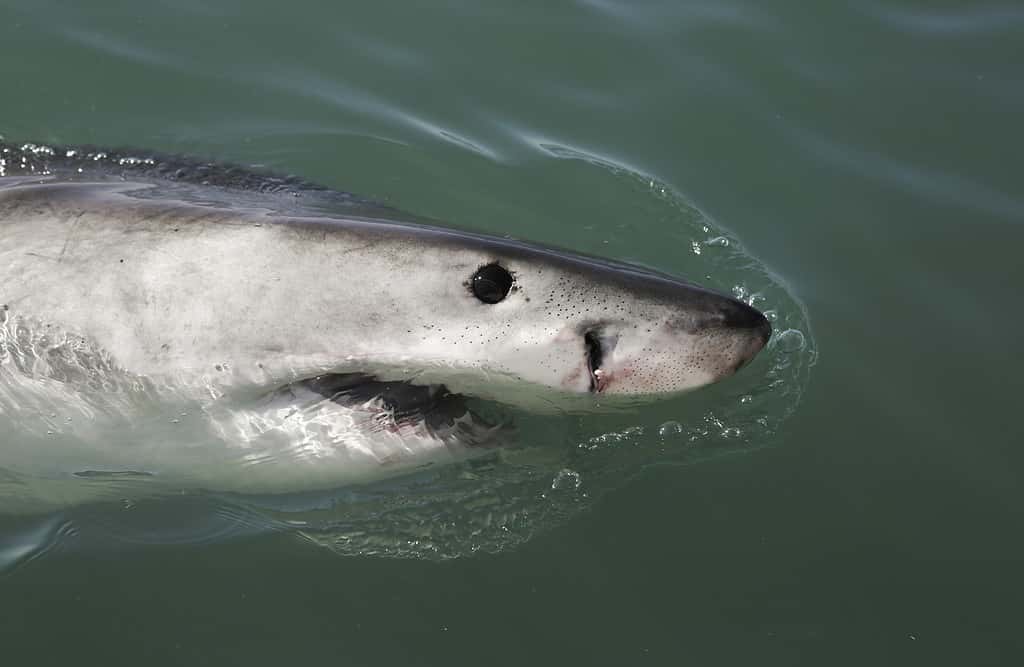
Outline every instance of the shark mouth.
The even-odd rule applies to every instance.
[[[363,373],[328,373],[292,383],[281,388],[275,393],[294,393],[298,390],[305,390],[341,406],[368,411],[380,430],[399,432],[405,429],[419,430],[444,442],[469,447],[491,447],[499,444],[500,434],[508,428],[508,424],[491,422],[471,408],[467,396],[450,392],[444,384],[417,384],[407,380],[381,380],[372,375]]]
[[[604,350],[601,337],[596,331],[589,331],[584,334],[584,345],[587,365],[590,381],[590,392],[595,393],[601,393],[607,386],[610,380],[602,367],[604,359]]]

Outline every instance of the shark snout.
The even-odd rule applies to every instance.
[[[772,333],[772,328],[771,324],[765,315],[757,309],[740,301],[730,299],[722,305],[720,326],[730,333],[730,337],[737,338],[738,345],[734,348],[736,354],[734,372],[749,363],[767,345]]]
[[[765,315],[755,308],[739,301],[734,301],[729,309],[725,311],[724,322],[725,326],[731,328],[749,332],[753,339],[759,343],[758,351],[764,347],[770,338],[772,331],[771,324]]]

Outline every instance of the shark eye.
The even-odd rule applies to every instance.
[[[513,277],[506,269],[497,264],[488,264],[478,269],[471,278],[470,288],[475,297],[486,304],[495,304],[505,299],[509,292],[513,283]]]

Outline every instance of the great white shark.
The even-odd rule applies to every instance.
[[[505,425],[472,409],[473,396],[532,410],[593,411],[694,389],[730,376],[753,359],[769,340],[771,328],[763,314],[737,299],[662,273],[548,247],[415,221],[394,211],[290,177],[144,152],[0,143],[0,470],[37,480],[165,479],[176,485],[235,491],[272,492],[325,488],[473,455],[502,443]]]

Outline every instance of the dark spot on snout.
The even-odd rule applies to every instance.
[[[724,297],[713,302],[706,304],[696,312],[684,314],[669,321],[668,326],[672,329],[681,330],[691,334],[699,334],[709,329],[752,330],[762,339],[762,346],[766,344],[772,333],[772,328],[766,317],[755,308],[734,299]]]
[[[767,318],[757,309],[738,301],[734,301],[723,313],[723,325],[728,328],[735,329],[746,329],[755,331],[762,340],[762,345],[766,344],[772,334],[772,327]]]
[[[755,335],[744,343],[744,348],[737,359],[731,364],[733,374],[753,360],[756,356],[766,345],[772,333],[772,327],[767,318],[758,310],[746,304],[736,301],[733,308],[728,310],[724,323],[726,327],[734,331],[749,331]]]

